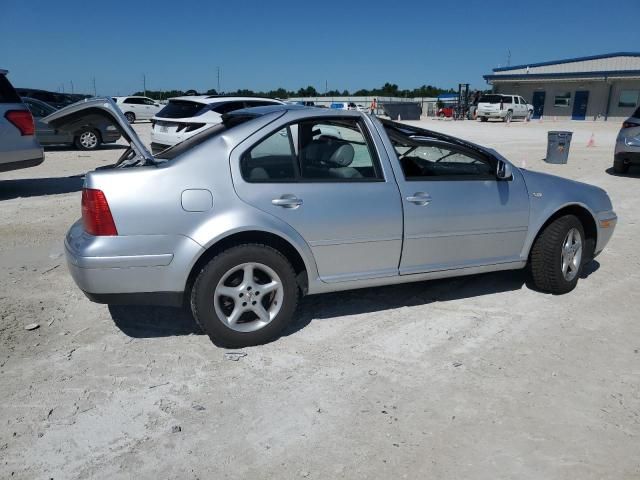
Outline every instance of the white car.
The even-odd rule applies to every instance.
[[[152,118],[151,146],[152,153],[155,154],[168,148],[212,126],[222,123],[222,115],[229,112],[245,108],[285,104],[281,101],[267,98],[245,97],[198,96],[184,96],[169,99],[168,104]]]
[[[516,95],[494,94],[486,94],[480,97],[475,116],[484,122],[491,118],[495,118],[500,119],[505,122],[509,122],[513,119],[530,119],[533,114],[534,107],[526,102],[521,96]]]
[[[115,102],[130,123],[141,120],[149,120],[160,111],[164,107],[158,102],[145,96],[124,96],[120,97],[112,97]]]

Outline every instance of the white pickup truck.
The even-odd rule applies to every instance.
[[[494,94],[487,94],[480,97],[476,113],[477,118],[484,122],[491,118],[497,118],[507,122],[517,118],[524,119],[530,119],[533,114],[534,109],[533,105],[529,104],[520,96],[516,95]]]

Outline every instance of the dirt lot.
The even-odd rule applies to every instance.
[[[124,478],[264,478],[603,479],[640,479],[640,252],[640,207],[638,203],[640,169],[623,178],[611,174],[613,144],[620,122],[477,123],[428,120],[424,125],[496,148],[517,164],[596,184],[608,190],[621,221],[608,248],[589,268],[574,293],[556,297],[529,290],[524,272],[510,272],[310,297],[302,302],[297,321],[285,337],[269,345],[244,350],[235,358],[212,345],[187,314],[175,309],[110,307],[90,303],[75,287],[64,265],[62,240],[67,227],[78,217],[83,172],[113,162],[123,151],[118,147],[91,153],[62,149],[47,150],[45,163],[36,168],[0,174],[0,478],[49,479]],[[545,165],[546,132],[552,128],[575,131],[568,165]],[[148,124],[135,125],[148,141]],[[23,327],[36,321],[41,327],[30,332]],[[592,132],[597,146],[586,148]]]

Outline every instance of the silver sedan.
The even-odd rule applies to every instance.
[[[611,237],[617,220],[608,196],[601,188],[517,168],[496,152],[447,135],[376,118],[357,111],[336,111],[289,105],[248,109],[225,114],[223,122],[153,157],[110,99],[94,99],[59,110],[45,120],[60,130],[83,114],[102,115],[114,123],[131,145],[114,168],[87,173],[82,198],[82,217],[68,232],[65,243],[69,269],[76,283],[92,301],[104,303],[150,303],[189,306],[202,328],[217,344],[236,347],[264,343],[277,337],[294,316],[299,296],[502,270],[522,269],[528,265],[536,288],[559,295],[575,288],[584,264],[601,252]]]

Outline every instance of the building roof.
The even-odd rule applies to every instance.
[[[504,80],[529,80],[552,79],[564,80],[579,79],[600,79],[612,77],[623,77],[627,78],[640,77],[640,52],[618,52],[607,54],[572,58],[561,60],[504,67],[494,68],[492,74],[483,76],[489,82]]]

